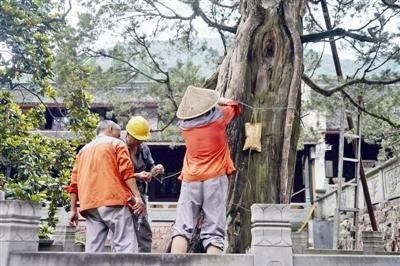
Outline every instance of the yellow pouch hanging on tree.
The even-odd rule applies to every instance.
[[[248,149],[253,150],[257,150],[255,151],[261,152],[261,141],[262,123],[257,123],[255,118],[253,123],[249,123],[249,122],[245,123],[245,135],[246,137],[243,149],[243,151]],[[254,118],[254,112],[253,110],[252,118]]]

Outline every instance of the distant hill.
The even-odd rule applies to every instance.
[[[186,62],[190,60],[201,66],[201,69],[204,76],[211,76],[217,68],[215,62],[219,60],[223,54],[223,47],[219,39],[214,38],[212,39],[202,39],[197,42],[205,42],[211,48],[216,51],[216,54],[212,56],[206,56],[206,53],[197,50],[193,52],[189,52],[184,46],[173,46],[169,43],[167,41],[163,42],[154,43],[152,47],[152,51],[157,54],[162,56],[165,64],[164,67],[166,69],[174,67],[178,61]],[[336,74],[332,56],[326,53],[321,60],[320,65],[314,73],[314,78],[322,75],[329,76],[335,76]],[[359,64],[357,64],[356,60],[346,59],[341,58],[340,60],[343,74],[347,76],[353,75]],[[109,68],[112,64],[112,60],[103,58],[96,61],[102,68]],[[395,63],[389,63],[386,68],[400,72],[400,65]]]
[[[329,76],[335,76],[336,74],[332,56],[328,54],[325,54],[322,58],[320,64],[315,73],[316,76],[324,75]],[[357,61],[358,60],[346,59],[341,59],[339,54],[339,57],[342,70],[344,76],[352,76],[360,65]],[[385,69],[390,69],[394,71],[400,72],[400,65],[394,62],[388,62],[385,67],[374,72],[372,72],[372,74],[376,74]]]

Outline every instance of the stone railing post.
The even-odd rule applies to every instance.
[[[38,237],[40,217],[40,206],[29,201],[13,200],[2,200],[0,203],[0,266],[6,266],[8,263],[8,257],[11,252],[25,251],[29,252],[34,251],[38,251]]]
[[[54,238],[54,245],[61,245],[63,251],[76,251],[75,242],[75,238],[76,228],[72,226],[69,226],[68,219],[68,213],[63,209],[65,208],[59,208],[58,213],[58,222],[55,229]]]
[[[293,266],[293,257],[291,233],[289,218],[290,205],[282,204],[253,204],[251,207],[251,219],[252,227],[251,231],[252,235],[251,250],[252,254],[254,254],[254,265],[273,266],[271,265]]]
[[[307,250],[308,240],[308,236],[307,232],[292,232],[292,240],[293,252],[296,253],[302,254],[303,253]]]
[[[375,254],[381,252],[383,253],[385,251],[384,248],[384,242],[382,238],[382,232],[376,231],[362,231],[363,252],[365,254]]]

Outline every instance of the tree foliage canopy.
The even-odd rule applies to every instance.
[[[33,84],[46,89],[49,85],[49,78],[54,75],[51,71],[51,66],[53,62],[52,41],[52,32],[62,27],[60,14],[54,9],[54,5],[49,1],[27,1],[5,0],[0,2],[0,23],[1,27],[0,36],[0,41],[8,51],[7,53],[2,53],[0,60],[2,68],[0,74],[0,83],[12,83],[13,81],[20,79],[25,75],[29,76]]]
[[[89,91],[91,69],[81,60],[77,51],[77,32],[66,24],[65,17],[70,9],[70,4],[65,7],[66,12],[61,12],[64,8],[64,2],[45,0],[19,1],[15,0],[5,0],[0,2],[0,44],[4,47],[0,55],[0,119],[2,126],[0,133],[0,189],[5,191],[7,198],[29,200],[36,202],[49,203],[49,216],[48,221],[51,226],[55,225],[54,215],[57,207],[66,206],[68,197],[63,187],[68,183],[77,147],[80,142],[53,138],[39,134],[35,131],[45,124],[45,110],[53,115],[44,103],[50,99],[57,103],[56,96],[61,96],[66,111],[59,110],[70,120],[68,127],[80,137],[80,141],[93,137],[98,118],[89,110],[91,98]],[[42,103],[24,111],[14,102],[10,92],[17,89],[33,95]]]

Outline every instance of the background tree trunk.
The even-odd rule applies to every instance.
[[[296,153],[296,147],[299,131],[300,87],[302,69],[302,48],[300,38],[302,27],[302,18],[304,14],[304,0],[244,0],[241,4],[241,19],[234,43],[224,60],[220,68],[216,88],[225,97],[234,99],[260,109],[253,109],[242,105],[242,115],[234,121],[229,130],[231,152],[238,171],[232,178],[229,195],[228,210],[228,239],[229,243],[228,252],[243,252],[249,247],[251,239],[250,228],[250,208],[253,203],[272,203],[289,202],[292,188]],[[244,140],[244,123],[252,121],[262,122],[262,152],[250,151],[242,151]]]

